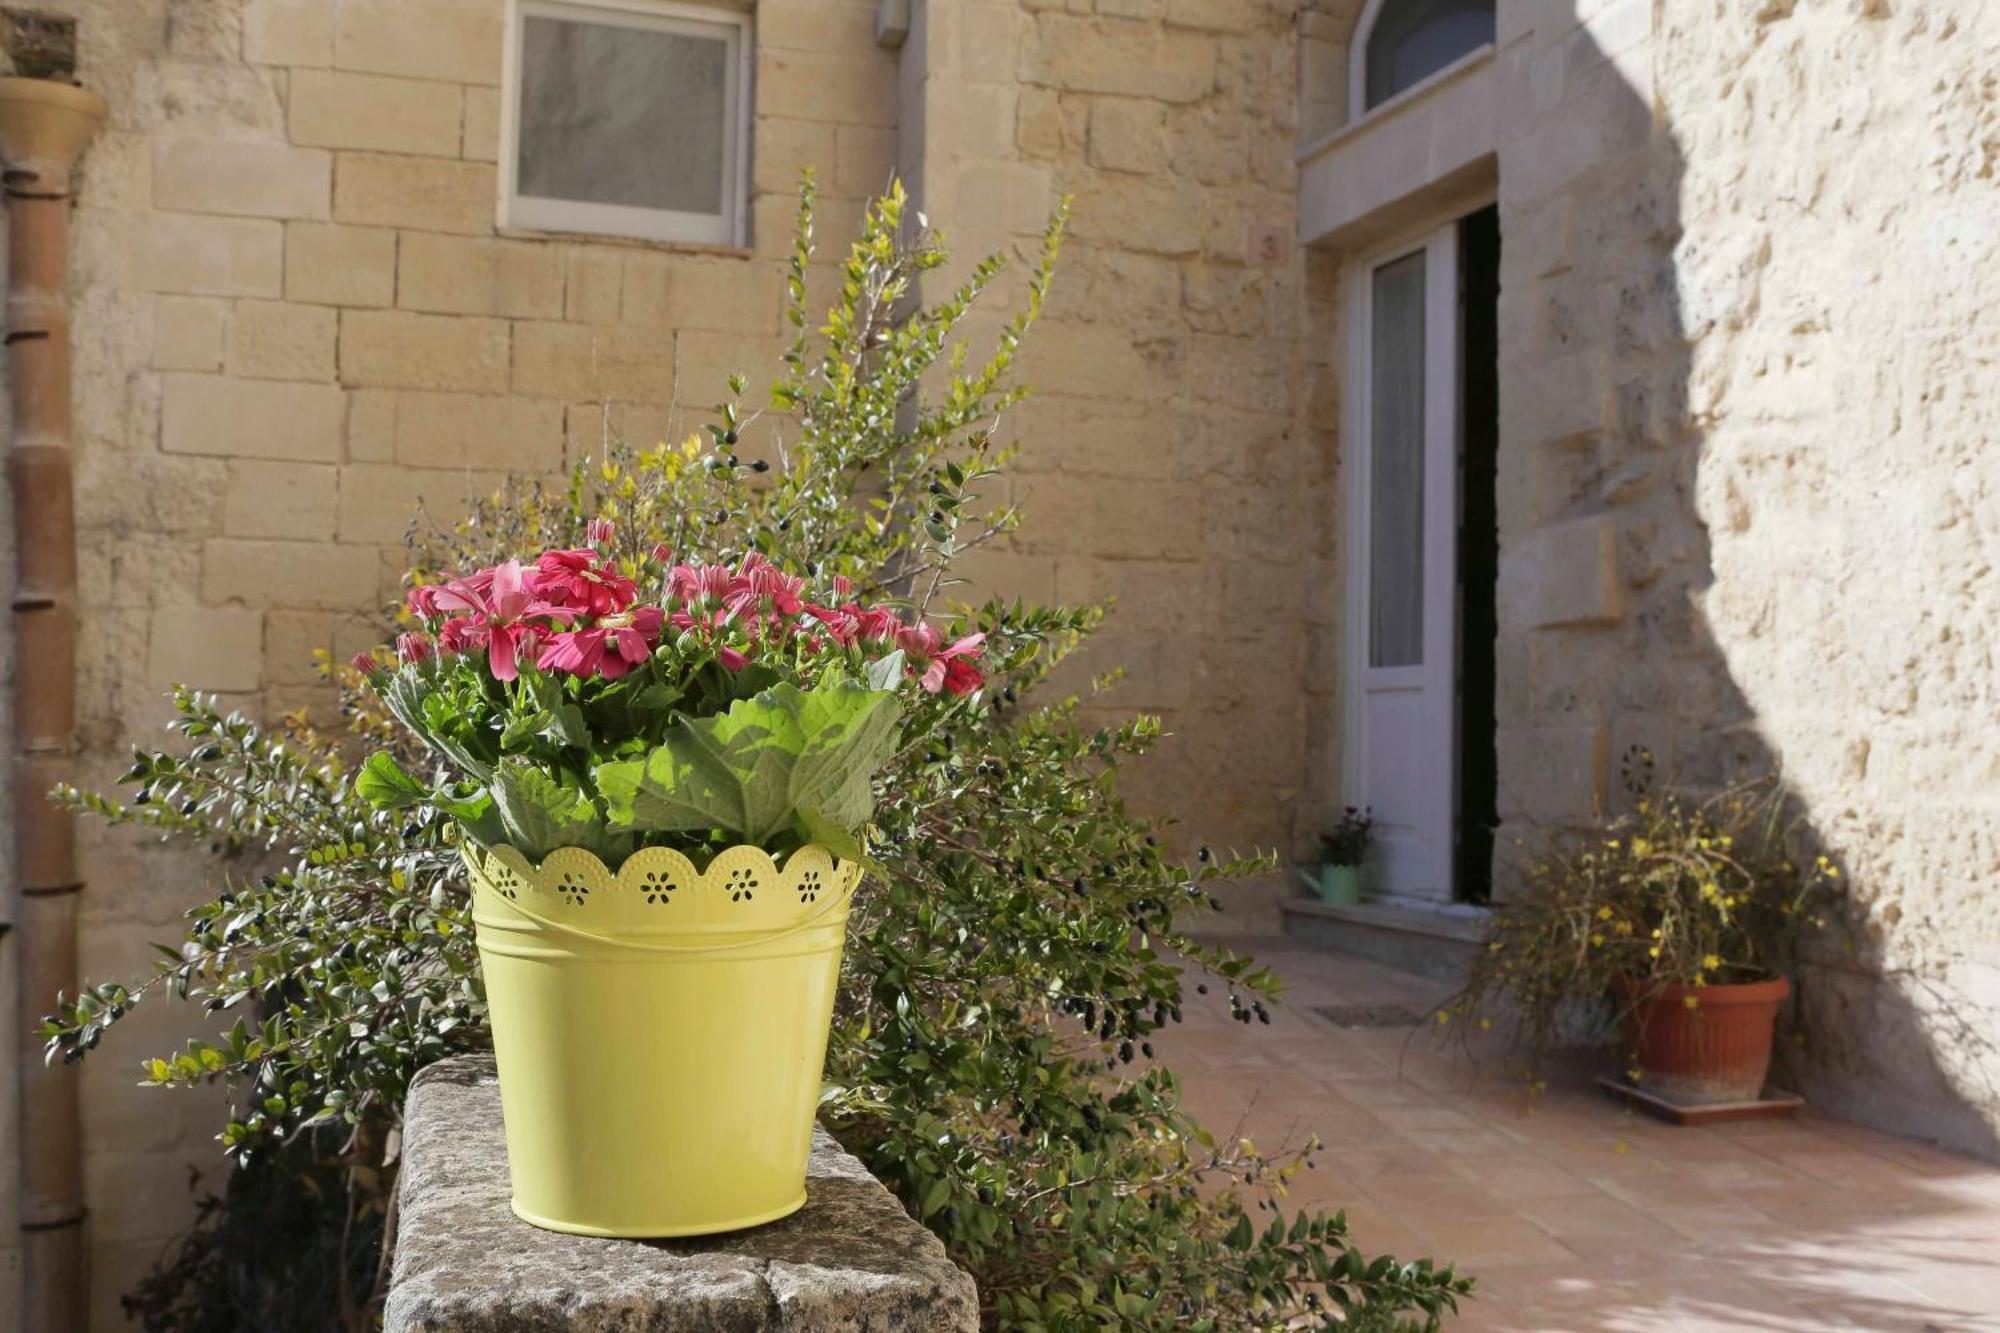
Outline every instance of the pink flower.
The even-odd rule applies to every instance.
[[[860,635],[860,622],[852,607],[829,608],[807,603],[802,610],[811,616],[823,626],[830,637],[843,646],[849,646],[855,643]]]
[[[925,661],[942,646],[941,636],[935,627],[927,622],[921,622],[913,626],[900,626],[893,632],[896,643],[912,660]]]
[[[881,641],[896,638],[904,628],[895,612],[888,607],[861,608],[851,602],[842,608],[856,615],[860,638],[867,641]]]
[[[651,549],[649,553],[650,558],[654,563],[669,567],[672,563],[672,553],[665,543],[656,543]]]
[[[599,563],[595,552],[586,549],[547,552],[539,557],[532,579],[532,591],[556,605],[566,606],[594,617],[600,617],[623,611],[637,599],[637,584],[610,567]]]
[[[911,671],[918,676],[920,686],[929,693],[949,692],[958,698],[978,690],[985,678],[970,662],[981,653],[986,635],[982,632],[968,635],[947,646],[941,646],[941,635],[928,621],[897,631],[896,643],[911,658]]]
[[[677,599],[691,603],[719,602],[731,593],[736,580],[731,571],[720,565],[679,565],[670,570],[668,583],[671,594]]]
[[[789,618],[797,615],[802,607],[803,580],[785,574],[759,554],[753,552],[744,561],[740,572],[732,581],[724,595],[725,603],[746,621],[767,613]]]
[[[406,632],[399,635],[396,641],[396,650],[399,661],[406,664],[422,662],[431,658],[434,654],[432,642],[420,633]]]
[[[984,683],[985,677],[963,654],[936,658],[921,680],[923,687],[934,693],[940,688],[956,697],[964,697],[979,689]],[[937,685],[931,682],[940,665],[945,669]]]
[[[539,638],[534,620],[553,620],[567,623],[575,618],[575,609],[544,602],[529,585],[519,561],[509,561],[482,573],[488,586],[479,588],[480,574],[448,586],[435,599],[440,610],[466,613],[466,618],[449,620],[440,634],[441,647],[449,633],[452,649],[486,646],[493,677],[506,682],[518,678],[518,660],[531,654]]]
[[[786,617],[797,616],[802,606],[801,594],[804,590],[804,580],[786,575],[776,568],[760,560],[753,568],[746,560],[745,573],[752,591],[761,599],[767,599],[771,609]]]
[[[356,671],[371,675],[376,673],[379,669],[379,665],[374,657],[368,652],[363,651],[355,654],[350,664]]]
[[[616,525],[612,520],[601,518],[593,518],[586,525],[586,539],[592,546],[602,546],[610,544],[616,537]]]
[[[717,655],[721,664],[728,670],[732,672],[738,671],[748,664],[748,656],[734,648],[726,646],[720,646]]]
[[[437,634],[437,647],[440,653],[456,654],[478,646],[485,642],[483,634],[475,633],[472,621],[463,617],[446,620]]]
[[[646,660],[663,627],[666,615],[656,607],[639,607],[600,618],[590,627],[555,632],[541,652],[537,664],[542,670],[618,679]]]

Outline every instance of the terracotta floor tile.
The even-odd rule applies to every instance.
[[[1417,1224],[1415,1229],[1431,1243],[1437,1253],[1450,1255],[1461,1268],[1476,1272],[1480,1265],[1513,1262],[1542,1262],[1574,1257],[1574,1251],[1525,1219],[1516,1217],[1452,1218]]]
[[[1378,1178],[1363,1185],[1368,1197],[1384,1211],[1422,1227],[1431,1222],[1459,1219],[1502,1218],[1515,1216],[1515,1202],[1485,1192],[1454,1175],[1428,1178]]]
[[[1553,1195],[1573,1194],[1593,1187],[1576,1174],[1542,1157],[1515,1153],[1492,1153],[1460,1157],[1453,1154],[1449,1163],[1450,1170],[1478,1187],[1513,1199],[1528,1200]]]
[[[1511,1200],[1517,1212],[1560,1240],[1618,1237],[1622,1243],[1676,1244],[1681,1237],[1657,1219],[1598,1190],[1589,1193]]]
[[[1783,1226],[1768,1215],[1746,1204],[1725,1201],[1697,1206],[1661,1206],[1648,1209],[1649,1214],[1671,1229],[1685,1241],[1699,1247],[1713,1245],[1733,1246],[1745,1242],[1768,1242],[1785,1231]]]
[[[1340,1029],[1308,1012],[1313,1004],[1395,1004],[1424,1011],[1442,994],[1437,985],[1277,939],[1238,941],[1287,978],[1289,1003],[1268,1027],[1245,1028],[1191,1007],[1187,1024],[1155,1039],[1162,1058],[1182,1074],[1188,1107],[1220,1135],[1243,1123],[1261,1143],[1278,1130],[1320,1134],[1319,1170],[1295,1176],[1287,1206],[1344,1209],[1363,1250],[1451,1262],[1478,1279],[1483,1296],[1446,1328],[1474,1333],[1799,1333],[1830,1328],[2000,1333],[2000,1167],[1809,1113],[1796,1120],[1682,1129],[1633,1114],[1592,1087],[1585,1062],[1550,1075],[1547,1091],[1530,1099],[1505,1056],[1466,1052],[1407,1029]]]
[[[1346,1151],[1331,1147],[1319,1158],[1332,1169],[1364,1182],[1401,1179],[1438,1178],[1455,1181],[1460,1179],[1445,1160],[1433,1154],[1419,1151],[1374,1148]]]
[[[1338,1210],[1345,1213],[1354,1243],[1370,1257],[1388,1252],[1399,1257],[1421,1255],[1429,1249],[1426,1240],[1404,1221],[1387,1212],[1366,1203],[1351,1203]]]

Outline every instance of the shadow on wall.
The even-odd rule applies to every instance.
[[[1980,889],[2000,872],[2000,745],[1978,721],[1993,716],[2000,500],[1979,443],[1996,437],[1990,322],[1981,388],[1976,332],[2000,305],[1992,261],[2000,214],[1976,144],[1990,154],[2000,113],[1976,66],[2000,22],[1976,0],[1796,13],[1790,2],[1744,7],[1635,3],[1591,6],[1588,30],[1566,3],[1536,37],[1535,76],[1564,90],[1502,166],[1502,734],[1527,738],[1502,785],[1549,761],[1548,728],[1597,737],[1598,786],[1627,746],[1646,745],[1684,784],[1701,789],[1781,767],[1799,797],[1801,856],[1829,855],[1853,885],[1852,929],[1826,932],[1798,983],[1797,1044],[1784,1054],[1788,1075],[1820,1109],[1988,1156],[2000,1156],[2000,942]],[[1618,614],[1591,628],[1508,624],[1507,556],[1608,520],[1615,534]],[[1552,398],[1601,391],[1602,426],[1567,438],[1548,428]],[[1622,8],[1651,14],[1651,40],[1606,51],[1593,34]]]

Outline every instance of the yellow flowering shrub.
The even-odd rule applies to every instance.
[[[1527,1048],[1539,1055],[1584,1019],[1596,1018],[1609,1037],[1624,1009],[1652,998],[1671,985],[1698,987],[1764,980],[1790,971],[1804,930],[1826,923],[1841,888],[1839,869],[1826,856],[1800,857],[1790,849],[1798,823],[1780,780],[1766,777],[1708,795],[1673,789],[1653,791],[1649,780],[1633,784],[1631,808],[1583,829],[1545,831],[1524,845],[1490,918],[1488,936],[1462,989],[1444,1007],[1449,1016],[1513,1022]],[[1650,757],[1638,751],[1638,769],[1650,771]]]

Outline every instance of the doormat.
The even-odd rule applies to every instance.
[[[1313,1006],[1312,1012],[1342,1028],[1389,1028],[1418,1026],[1423,1020],[1423,1016],[1406,1006],[1390,1004]]]

